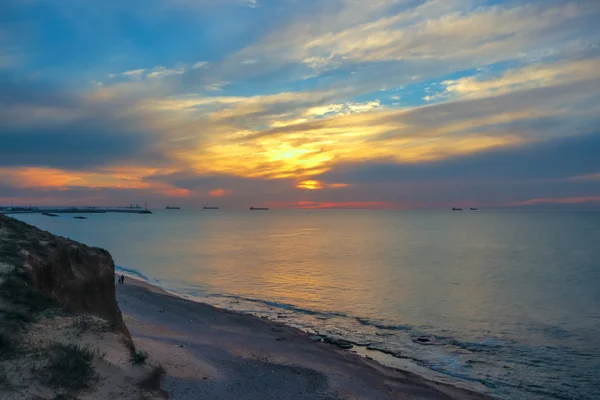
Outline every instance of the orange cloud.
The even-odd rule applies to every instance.
[[[223,197],[231,194],[232,192],[231,190],[219,188],[220,189],[215,189],[210,191],[209,194],[209,196],[214,197]]]
[[[151,191],[172,197],[186,197],[190,194],[189,190],[178,188],[162,182],[150,181],[146,179],[158,171],[153,169],[139,168],[116,168],[108,170],[95,172],[87,171],[71,171],[51,168],[33,167],[26,167],[22,168],[0,168],[0,179],[7,181],[12,186],[22,188],[34,188],[59,191],[83,187],[93,189],[138,189]]]
[[[163,191],[162,193],[167,196],[172,197],[189,197],[190,193],[191,192],[187,189],[178,188],[174,188],[172,189],[168,189]]]
[[[299,182],[296,186],[296,188],[308,190],[317,190],[325,188],[340,188],[349,187],[349,184],[341,183],[335,183],[329,184],[316,180],[306,180]]]
[[[310,190],[318,190],[323,188],[323,184],[319,181],[315,180],[304,180],[306,181],[299,182],[296,186],[296,188]]]

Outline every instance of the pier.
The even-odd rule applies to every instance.
[[[134,208],[126,207],[128,208],[110,207],[106,208],[94,207],[0,207],[0,214],[31,214],[36,213],[43,214],[41,213],[52,214],[92,214],[115,213],[146,214],[152,214],[152,212],[143,208]]]

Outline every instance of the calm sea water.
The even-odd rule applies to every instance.
[[[20,219],[57,234],[110,250],[118,266],[176,293],[224,307],[265,316],[333,336],[338,336],[414,360],[417,364],[463,382],[477,382],[499,397],[515,399],[600,399],[600,213],[534,212],[368,211],[293,211],[243,212],[171,210],[148,215],[109,214],[88,216],[88,220],[77,220],[65,215],[55,219],[39,215],[20,215]],[[416,338],[428,338],[429,342],[419,343]]]

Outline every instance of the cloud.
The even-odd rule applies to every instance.
[[[116,105],[86,101],[77,95],[42,83],[32,83],[13,81],[0,81],[0,118],[2,122],[0,129],[0,166],[43,166],[63,168],[90,168],[129,160],[134,157],[138,162],[152,158],[157,164],[165,161],[156,147],[158,137],[151,131],[145,129],[138,116],[122,115]]]
[[[223,197],[232,194],[232,192],[231,190],[219,188],[220,189],[214,189],[209,192],[209,196],[212,197]]]
[[[600,204],[600,196],[591,196],[587,197],[573,197],[551,198],[539,198],[531,199],[523,201],[513,202],[506,205],[513,207],[533,206],[545,204],[562,205],[574,205],[590,203],[595,203]]]
[[[570,178],[575,181],[592,182],[596,181],[600,181],[600,173],[590,173],[592,174],[587,174],[579,176],[574,177]]]
[[[206,68],[210,63],[206,61],[199,61],[195,63],[192,68],[195,69],[197,69]]]
[[[598,33],[594,34],[594,22],[600,15],[600,8],[595,1],[510,3],[506,5],[485,6],[483,1],[447,1],[431,0],[417,3],[408,1],[382,1],[371,7],[353,1],[339,2],[341,9],[332,7],[321,18],[301,17],[294,23],[280,28],[243,50],[233,58],[262,60],[261,68],[289,63],[302,63],[319,74],[348,65],[375,64],[385,62],[395,66],[394,80],[408,81],[415,74],[432,76],[450,71],[449,67],[455,70],[485,65],[502,60],[519,58],[530,53],[544,49],[547,54],[578,43],[582,31],[588,30],[591,40],[598,40]]]
[[[238,4],[239,4],[246,7],[255,8],[259,7],[257,0],[238,0]]]
[[[598,92],[600,88],[600,80],[594,68],[598,59],[589,59],[514,69],[497,78],[472,78],[470,82],[480,82],[481,87],[455,100],[432,105],[402,109],[383,107],[379,101],[339,103],[337,92],[284,92],[266,96],[177,96],[145,99],[139,104],[140,109],[177,113],[176,129],[166,127],[172,137],[178,137],[186,143],[172,154],[198,173],[222,174],[273,179],[298,178],[309,180],[340,165],[386,159],[392,163],[408,164],[433,162],[503,149],[517,148],[529,144],[538,144],[556,137],[575,136],[580,129],[587,133],[596,122]],[[534,82],[530,86],[513,82]],[[533,79],[540,76],[554,78],[550,79]]]
[[[581,60],[565,60],[550,64],[538,64],[506,71],[499,77],[488,78],[477,76],[442,82],[445,87],[446,95],[453,95],[463,98],[479,98],[542,87],[561,85],[600,78],[600,58],[590,58]]]
[[[529,185],[533,182],[546,183],[558,183],[564,187],[563,180],[592,181],[599,167],[597,156],[600,146],[600,132],[566,138],[558,138],[540,143],[531,143],[524,146],[490,151],[426,163],[400,165],[384,160],[367,163],[359,163],[340,165],[334,170],[320,176],[321,179],[342,181],[360,185],[367,183],[414,183],[419,182],[434,183],[467,181],[480,183],[487,182],[492,185],[502,182],[522,182]]]
[[[326,188],[330,188],[335,189],[345,188],[350,186],[349,184],[341,183],[326,183],[321,181],[315,180],[304,180],[306,181],[301,181],[296,184],[296,188],[307,190],[318,190]]]
[[[52,168],[28,167],[18,167],[4,168],[0,167],[0,176],[4,182],[8,182],[11,187],[22,188],[34,188],[40,190],[66,191],[73,188],[102,189],[106,188],[124,190],[137,189],[157,193],[170,197],[187,197],[191,194],[188,189],[174,187],[172,185],[145,180],[146,176],[156,172],[151,170],[139,169],[107,169],[103,171],[82,171],[64,170]]]
[[[4,179],[30,197],[36,185],[46,197],[50,191],[62,200],[66,192],[106,201],[99,193],[142,193],[155,200],[163,196],[187,196],[190,205],[219,193],[222,204],[263,204],[269,201],[296,206],[365,205],[392,207],[445,205],[444,201],[463,201],[466,192],[479,202],[493,198],[505,203],[535,199],[595,197],[598,170],[596,133],[600,112],[600,67],[596,24],[600,11],[597,1],[374,0],[291,1],[274,7],[270,2],[227,0],[176,1],[151,0],[142,7],[110,0],[95,13],[83,13],[90,4],[55,4],[41,10],[36,3],[28,3],[26,13],[22,2],[10,1],[11,16],[28,15],[27,20],[0,21],[0,166]],[[65,36],[48,31],[49,21],[61,21]],[[494,181],[505,190],[506,196],[493,186]],[[559,187],[569,192],[567,197],[557,193]]]
[[[119,77],[135,80],[164,78],[175,75],[181,75],[190,70],[206,68],[210,63],[204,61],[200,61],[190,66],[182,64],[175,67],[169,68],[162,66],[157,66],[150,68],[142,68],[121,72],[123,73],[113,73],[108,76],[113,79]]]

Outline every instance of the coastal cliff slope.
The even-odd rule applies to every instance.
[[[147,354],[136,351],[115,297],[115,280],[114,263],[108,251],[90,247],[43,231],[14,219],[0,215],[0,399],[54,399],[165,398],[160,390],[161,368],[146,361]]]

